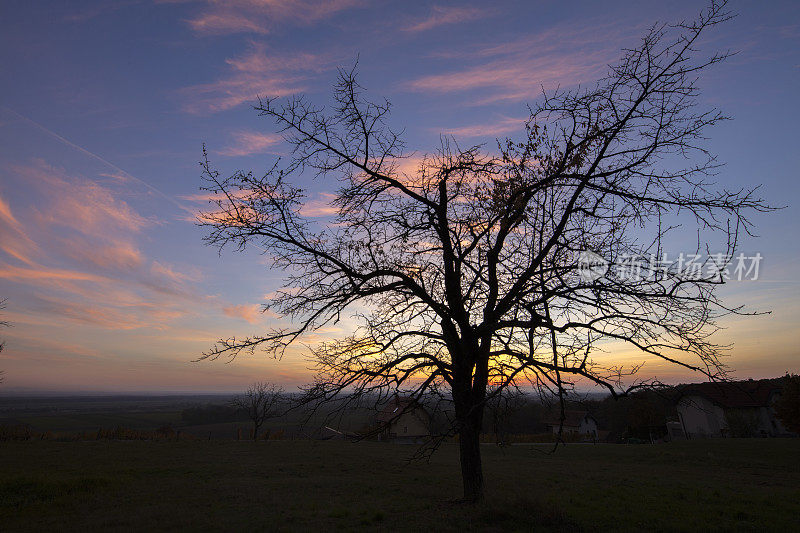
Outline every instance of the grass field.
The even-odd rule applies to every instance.
[[[9,531],[54,529],[59,530],[201,529],[208,530],[436,530],[543,531],[742,530],[800,530],[800,439],[743,440],[730,439],[651,445],[570,445],[549,456],[542,446],[483,447],[488,496],[486,503],[472,508],[455,501],[461,490],[455,445],[445,445],[428,464],[406,463],[413,447],[370,442],[304,441],[241,442],[231,441],[192,441],[0,442],[0,530]]]

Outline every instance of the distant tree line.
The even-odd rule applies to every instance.
[[[577,394],[564,398],[564,411],[585,411],[597,421],[598,428],[606,432],[610,440],[639,439],[644,441],[665,437],[667,421],[678,418],[675,404],[678,393],[677,388],[666,388],[641,390],[620,398],[607,397],[601,398]],[[511,395],[496,396],[487,406],[487,413],[481,432],[495,435],[500,442],[509,435],[550,433],[552,423],[559,420],[561,407],[558,397],[518,393]]]
[[[187,425],[198,425],[215,424],[247,421],[248,417],[245,411],[235,406],[224,404],[213,404],[209,404],[190,407],[183,410],[181,414],[181,420]]]
[[[298,428],[297,435],[313,437],[320,428],[327,425],[352,435],[358,435],[368,438],[377,434],[375,417],[377,413],[371,406],[380,402],[377,398],[363,398],[363,405],[351,405],[346,410],[331,404],[309,405],[298,405],[297,399],[268,384],[258,383],[229,403],[199,405],[184,409],[180,417],[185,425],[198,425],[249,422],[255,425],[254,416],[263,418],[258,421],[256,433],[268,418],[279,421],[282,427]],[[662,386],[639,390],[620,398],[575,394],[563,397],[563,408],[568,411],[585,411],[595,419],[604,439],[611,442],[650,441],[667,437],[667,422],[679,420],[676,405],[681,393],[681,386]],[[551,432],[552,423],[558,420],[562,406],[558,397],[509,389],[487,402],[481,434],[493,436],[500,443],[510,442],[510,437],[516,435],[540,435]],[[800,376],[786,374],[783,395],[775,406],[776,414],[790,430],[800,433]],[[425,395],[419,402],[430,416],[430,430],[432,435],[445,435],[450,430],[455,413],[452,404],[435,395]],[[732,420],[728,421],[734,436],[750,437],[747,420]]]
[[[572,411],[586,411],[596,420],[600,429],[607,431],[610,440],[662,438],[666,432],[666,422],[677,417],[675,406],[677,391],[674,387],[639,391],[619,399],[574,395],[565,399],[564,409]],[[544,434],[550,431],[549,423],[558,419],[560,409],[557,398],[519,392],[512,395],[498,395],[487,406],[487,416],[483,422],[482,433],[494,435],[501,441],[512,435]],[[283,408],[277,410],[272,405],[268,410],[271,418],[294,424],[306,424],[304,434],[313,435],[317,425],[333,423],[336,428],[367,436],[372,427],[365,409],[353,408],[350,413],[340,411],[328,405],[324,411],[319,407],[307,406],[294,410],[288,415],[281,414],[291,406],[291,398],[287,396],[283,400]],[[239,403],[197,405],[183,410],[180,417],[186,426],[247,422],[254,422],[250,412],[241,405],[246,394],[239,397]],[[432,434],[440,435],[448,432],[454,412],[451,404],[439,402],[437,397],[425,397],[420,402],[431,416],[430,429]],[[333,422],[327,410],[335,411],[337,415]]]
[[[775,409],[778,417],[786,428],[792,432],[800,434],[800,375],[787,373],[784,379],[784,387],[780,399],[776,402]]]

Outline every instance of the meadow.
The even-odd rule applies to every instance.
[[[460,483],[456,446],[446,443],[427,463],[408,462],[414,446],[371,442],[284,440],[251,442],[230,440],[152,441],[0,441],[0,523],[4,531],[43,530],[81,530],[180,529],[283,531],[303,530],[454,531],[593,531],[800,530],[800,439],[727,439],[650,445],[570,444],[549,455],[544,445],[484,446],[484,464],[488,495],[485,503],[471,507],[458,502]]]

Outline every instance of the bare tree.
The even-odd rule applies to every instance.
[[[773,407],[777,416],[785,428],[794,433],[800,434],[800,375],[792,374],[787,373],[783,380],[783,388],[780,395],[775,403]]]
[[[528,400],[524,392],[515,387],[505,387],[495,395],[491,387],[487,391],[487,395],[486,408],[488,411],[491,427],[498,445],[505,445],[509,444],[508,436],[510,429],[511,419]]]
[[[244,411],[253,424],[253,432],[252,436],[254,441],[258,439],[259,431],[266,420],[276,417],[280,415],[280,406],[283,395],[283,389],[275,385],[264,382],[256,382],[248,388],[244,394],[235,398],[232,402],[233,406]]]
[[[523,142],[507,140],[490,150],[482,146],[463,148],[448,137],[411,172],[403,171],[408,154],[400,137],[388,125],[390,103],[368,101],[353,71],[340,70],[332,109],[318,108],[302,97],[259,100],[258,113],[275,121],[294,151],[289,162],[278,161],[262,175],[241,171],[224,178],[203,156],[204,189],[212,193],[214,207],[200,218],[210,245],[243,249],[250,244],[267,251],[274,267],[288,271],[284,287],[265,306],[291,319],[294,325],[253,337],[221,339],[204,357],[231,357],[260,348],[278,357],[295,341],[351,312],[361,324],[350,336],[324,342],[309,349],[317,375],[306,391],[309,399],[385,397],[398,391],[419,398],[429,389],[446,392],[453,402],[465,500],[474,501],[484,496],[479,438],[486,402],[507,387],[530,383],[563,396],[577,378],[594,383],[617,395],[644,385],[644,380],[629,381],[639,368],[601,365],[594,356],[612,341],[714,378],[725,372],[719,356],[725,351],[709,338],[720,315],[742,310],[724,306],[713,289],[725,281],[721,275],[694,276],[675,268],[652,271],[634,280],[619,272],[627,257],[662,253],[665,237],[673,230],[696,232],[698,250],[719,240],[725,253],[733,254],[739,234],[749,228],[747,212],[768,209],[752,190],[725,190],[712,181],[719,164],[702,145],[705,129],[725,119],[719,111],[698,108],[696,80],[703,70],[726,59],[728,53],[702,56],[696,46],[705,30],[731,18],[723,4],[712,3],[694,22],[654,26],[594,87],[547,92],[531,112]],[[340,180],[333,204],[338,214],[332,219],[307,219],[300,213],[306,194],[290,181],[305,171]],[[578,261],[587,250],[608,265],[601,276],[584,276]]]

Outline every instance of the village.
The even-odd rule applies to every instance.
[[[254,433],[253,418],[229,396],[199,397],[164,397],[160,401],[106,397],[103,402],[84,401],[71,409],[63,403],[56,409],[45,400],[7,398],[0,402],[0,440],[38,438],[71,439],[104,430],[110,438],[164,439],[263,440],[305,439],[322,440],[374,441],[422,445],[454,439],[451,433],[453,413],[446,401],[431,396],[418,398],[396,394],[386,399],[364,398],[358,406],[346,404],[297,408],[294,395],[282,393],[274,399],[270,412],[254,412],[263,419]],[[797,437],[797,422],[779,414],[785,384],[796,376],[770,379],[698,383],[643,390],[618,399],[585,394],[575,394],[565,400],[562,411],[557,398],[522,392],[506,393],[488,400],[481,438],[483,444],[570,443],[654,444],[680,440],[759,437]]]
[[[776,413],[775,406],[780,403],[785,377],[772,379],[698,383],[641,392],[622,399],[585,399],[568,401],[562,413],[554,404],[533,396],[519,395],[511,401],[489,401],[482,441],[503,444],[534,442],[654,443],[689,439],[763,437],[796,437],[797,433],[790,431]],[[360,433],[341,431],[326,426],[321,433],[322,438],[375,438],[385,441],[421,443],[440,434],[447,425],[448,413],[436,409],[431,402],[417,401],[408,397],[396,396],[383,406],[375,418],[374,427]]]

